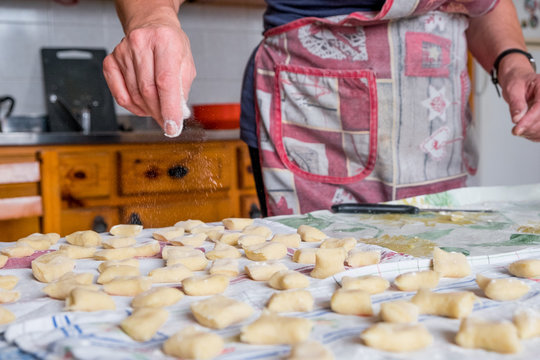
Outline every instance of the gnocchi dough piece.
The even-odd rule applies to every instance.
[[[245,266],[245,270],[247,274],[252,280],[259,281],[268,281],[273,275],[279,271],[283,270],[287,270],[286,265],[278,262],[253,262]]]
[[[297,232],[301,237],[302,241],[307,242],[319,242],[327,238],[326,234],[323,233],[323,232],[316,228],[308,225],[301,225],[297,228]]]
[[[54,245],[59,241],[61,237],[60,234],[56,233],[46,233],[45,235],[47,236],[50,242],[50,245]]]
[[[98,272],[102,272],[108,267],[112,266],[125,265],[134,267],[139,268],[139,261],[138,259],[130,258],[131,259],[119,260],[111,260],[102,262],[98,267]]]
[[[251,344],[266,345],[294,344],[303,342],[308,338],[313,325],[310,320],[303,318],[281,316],[270,312],[264,312],[257,320],[241,329],[240,340],[245,343]]]
[[[236,246],[238,243],[238,241],[241,236],[246,236],[239,232],[225,232],[218,238],[219,242],[227,244],[232,246]]]
[[[134,237],[128,236],[116,236],[109,238],[102,241],[102,244],[103,248],[109,249],[124,248],[132,246],[136,243],[136,239]]]
[[[370,294],[362,290],[355,289],[349,290],[340,288],[333,293],[330,303],[332,312],[333,311],[340,314],[351,315],[372,315],[373,313]]]
[[[99,290],[99,286],[92,284],[94,275],[90,273],[80,273],[68,272],[61,277],[57,280],[50,283],[41,290],[50,297],[56,299],[65,300],[70,294],[73,289],[80,287],[91,290]]]
[[[392,301],[381,303],[380,308],[380,317],[383,322],[394,323],[416,323],[418,318],[419,312],[419,308],[413,303],[408,301],[400,300],[395,300],[397,301]]]
[[[128,248],[108,249],[100,250],[96,251],[94,255],[94,259],[107,261],[114,260],[123,260],[130,259],[136,256],[136,252],[135,248],[131,247],[126,247]]]
[[[376,323],[367,329],[361,334],[361,338],[367,346],[381,350],[393,352],[408,352],[420,350],[427,347],[433,343],[433,337],[422,324],[407,324],[385,323]]]
[[[186,294],[192,296],[200,296],[213,295],[218,294],[224,292],[229,284],[229,277],[219,274],[209,275],[194,276],[184,279],[182,282],[183,289]]]
[[[242,231],[243,230],[248,226],[252,225],[254,221],[253,219],[249,218],[227,218],[222,220],[222,222],[225,227],[225,229],[230,230],[238,230]]]
[[[185,266],[189,269],[193,271],[199,271],[205,269],[208,263],[207,259],[203,252],[197,249],[193,249],[182,252],[175,252],[172,257],[171,254],[167,254],[167,266],[171,266],[181,264]]]
[[[243,234],[248,235],[256,235],[261,236],[266,239],[270,238],[273,234],[271,229],[269,227],[260,225],[252,225],[245,227],[242,231]]]
[[[357,243],[356,239],[352,237],[348,237],[346,238],[328,238],[323,241],[320,246],[320,248],[344,248],[347,253],[355,247]]]
[[[316,248],[302,248],[296,250],[293,255],[293,261],[302,264],[315,264],[316,262],[316,254],[318,249]]]
[[[292,270],[281,270],[273,274],[268,281],[268,285],[277,290],[299,289],[308,287],[310,282],[307,276],[299,272]]]
[[[274,242],[278,242],[283,244],[288,248],[297,248],[299,247],[301,242],[301,238],[299,234],[295,233],[291,234],[277,234],[272,237],[271,241]]]
[[[511,274],[518,277],[525,278],[533,278],[540,277],[540,259],[525,259],[523,260],[519,260],[514,262],[510,264],[508,269]]]
[[[274,293],[270,298],[266,306],[268,310],[279,313],[284,312],[307,312],[312,311],[313,307],[314,301],[313,297],[309,291],[305,290],[289,290],[291,291],[278,292]]]
[[[346,261],[347,265],[353,267],[359,267],[371,265],[378,264],[380,263],[381,255],[381,251],[363,251],[360,249],[352,249],[348,254]]]
[[[124,236],[135,237],[142,231],[143,227],[142,225],[132,224],[120,224],[113,226],[109,231],[110,234],[116,236]]]
[[[43,234],[39,233],[35,233],[25,237],[17,240],[17,244],[25,244],[31,247],[35,250],[40,251],[49,249],[50,246],[56,244],[61,235],[55,233]]]
[[[253,308],[247,304],[221,295],[215,295],[215,296],[191,304],[191,310],[198,323],[204,326],[215,329],[223,329],[233,324],[241,322],[251,316],[253,312]]]
[[[7,262],[8,258],[6,255],[0,255],[0,268],[3,268]]]
[[[170,243],[175,245],[186,246],[191,246],[195,247],[203,245],[204,242],[208,239],[208,235],[204,233],[200,233],[198,234],[191,234],[169,240]]]
[[[192,246],[164,246],[162,250],[162,258],[167,261],[169,257],[182,256],[194,250],[201,251],[197,249],[196,249]]]
[[[225,230],[224,226],[220,225],[210,226],[204,224],[191,229],[190,233],[194,234],[198,234],[203,233],[209,236],[216,236],[217,234],[221,235],[224,231]]]
[[[133,247],[135,254],[136,257],[150,257],[159,254],[161,250],[161,246],[157,240],[153,240],[151,241],[139,244]]]
[[[214,260],[209,270],[209,274],[221,274],[230,277],[236,277],[239,273],[239,264],[237,259],[218,259]]]
[[[215,357],[222,352],[224,345],[224,341],[219,335],[212,333],[199,330],[192,326],[185,328],[171,336],[171,337],[163,343],[163,352],[168,355],[184,359],[210,359]]]
[[[521,309],[516,312],[514,316],[513,321],[517,329],[519,337],[523,339],[528,339],[540,336],[540,312],[536,310],[532,309]]]
[[[8,324],[16,319],[16,317],[12,312],[7,309],[3,307],[0,307],[0,325]]]
[[[158,308],[165,307],[173,305],[182,299],[184,295],[181,291],[176,288],[168,287],[154,287],[135,296],[131,302],[131,306],[134,308]]]
[[[0,289],[10,290],[14,288],[17,284],[19,280],[17,276],[11,275],[0,275]]]
[[[364,276],[356,277],[343,276],[342,281],[341,280],[343,289],[350,290],[363,290],[371,295],[381,293],[388,289],[390,285],[387,280],[379,276],[369,275]]]
[[[489,321],[473,318],[466,318],[461,321],[460,327],[455,339],[456,343],[460,346],[466,348],[478,348],[490,351],[494,351],[500,353],[516,353],[521,350],[521,346],[516,328],[511,322],[505,321]]]
[[[161,308],[136,308],[131,315],[121,322],[120,326],[123,331],[134,340],[139,342],[150,340],[167,320],[169,316],[169,312]]]
[[[48,283],[56,280],[65,274],[72,271],[75,265],[75,260],[68,257],[61,251],[54,251],[40,256],[33,260],[31,264],[32,272],[35,278],[39,281]]]
[[[17,301],[20,297],[20,293],[19,291],[11,290],[0,289],[0,303],[11,303]]]
[[[180,221],[174,224],[175,227],[182,227],[185,231],[186,232],[190,233],[193,228],[206,224],[203,221],[199,220],[194,220],[188,219],[190,220]]]
[[[77,287],[70,292],[69,296],[65,299],[66,310],[71,311],[88,311],[115,310],[116,307],[113,298],[107,294],[101,291],[93,290]]]
[[[59,251],[63,252],[66,256],[72,259],[82,259],[89,258],[93,257],[96,251],[96,247],[85,247],[76,245],[64,244],[60,246]]]
[[[467,316],[472,312],[476,297],[472,292],[466,291],[443,293],[434,293],[427,289],[422,288],[412,297],[411,301],[418,306],[421,314],[425,314],[441,316],[452,318],[463,318]]]
[[[232,259],[241,257],[241,254],[239,250],[233,246],[218,242],[214,245],[214,249],[206,253],[207,259],[212,260],[229,258]]]
[[[262,244],[257,244],[244,247],[244,251],[247,258],[254,261],[258,261],[279,260],[287,255],[287,247],[281,243],[273,242],[266,242]]]
[[[461,253],[457,252],[447,252],[441,249],[436,247],[433,252],[433,270],[439,273],[441,277],[460,278],[467,276],[471,274],[471,268],[469,264],[465,255]]]
[[[310,275],[315,278],[323,279],[345,270],[344,266],[344,262],[347,254],[343,248],[329,248],[327,249],[319,249],[316,253],[316,259],[315,266]]]
[[[65,238],[68,243],[74,245],[85,247],[96,247],[101,246],[102,240],[100,235],[96,232],[92,230],[87,230],[83,231],[77,231],[73,233],[66,236]]]
[[[127,265],[119,265],[115,266],[110,266],[105,269],[98,277],[96,282],[99,284],[104,284],[109,282],[113,280],[118,277],[135,276],[140,276],[139,268]]]
[[[291,347],[291,351],[287,360],[335,360],[331,352],[319,342],[311,340],[306,341],[301,343],[295,344]]]
[[[180,264],[170,266],[153,269],[148,275],[153,283],[178,283],[187,278],[192,276],[192,271],[184,265]]]
[[[242,248],[253,245],[265,243],[267,239],[262,236],[256,235],[241,235],[237,240],[237,245],[241,246]]]
[[[530,286],[519,280],[514,278],[506,278],[492,279],[477,273],[476,280],[477,284],[483,291],[486,296],[491,299],[501,301],[515,300],[520,298],[530,291]]]
[[[132,276],[126,276],[124,277],[117,277],[109,282],[104,284],[103,288],[105,292],[111,295],[124,296],[135,296],[145,291],[149,290],[152,286],[152,281],[148,277]]]
[[[420,288],[434,288],[437,286],[440,279],[440,275],[438,272],[431,270],[417,271],[410,272],[404,273],[399,275],[395,278],[394,283],[399,290],[404,291],[416,291]]]
[[[29,256],[33,254],[35,250],[32,247],[25,243],[20,243],[22,244],[18,244],[4,248],[0,251],[3,255],[5,255],[10,258],[19,258]]]
[[[180,237],[184,235],[185,230],[181,227],[177,227],[173,226],[174,227],[168,227],[155,230],[152,235],[154,239],[167,242],[171,240],[172,239]]]

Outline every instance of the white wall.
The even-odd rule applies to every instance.
[[[124,36],[115,12],[113,0],[80,0],[77,5],[68,6],[60,4],[52,0],[0,0],[0,95],[13,95],[17,102],[15,115],[42,114],[46,112],[40,55],[40,47],[92,47],[105,48],[109,53]],[[198,74],[190,95],[190,103],[239,102],[241,81],[246,60],[253,49],[262,37],[262,15],[264,8],[261,3],[256,2],[249,5],[233,5],[219,6],[214,3],[186,3],[181,7],[180,16],[182,26],[190,38]],[[126,114],[126,110],[118,108],[118,114]]]

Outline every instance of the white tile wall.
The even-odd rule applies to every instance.
[[[42,114],[46,113],[40,54],[40,47],[92,47],[105,48],[109,53],[123,37],[123,32],[115,13],[113,0],[79,0],[76,5],[67,6],[53,0],[0,0],[0,43],[2,47],[0,54],[0,95],[13,95],[16,99],[15,115],[34,114]],[[190,37],[198,75],[193,85],[190,95],[190,103],[195,104],[221,102],[239,102],[240,96],[241,80],[247,58],[262,37],[262,16],[264,9],[262,2],[220,6],[214,3],[186,3],[181,8],[179,16],[183,28]],[[118,114],[126,114],[127,110],[117,107]]]

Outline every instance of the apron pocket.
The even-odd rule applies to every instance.
[[[360,181],[371,173],[375,165],[377,149],[377,94],[375,76],[371,70],[332,70],[289,65],[277,65],[275,70],[274,107],[271,119],[271,135],[280,159],[293,173],[312,181],[336,184],[345,184]]]

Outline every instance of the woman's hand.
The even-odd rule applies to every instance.
[[[189,117],[189,110],[185,104],[192,83],[196,74],[188,37],[181,28],[176,12],[170,9],[165,11],[155,11],[147,17],[141,16],[123,24],[127,35],[106,58],[103,65],[105,78],[114,97],[120,106],[139,116],[150,116],[158,122],[168,136],[177,136],[181,132],[184,118]]]

